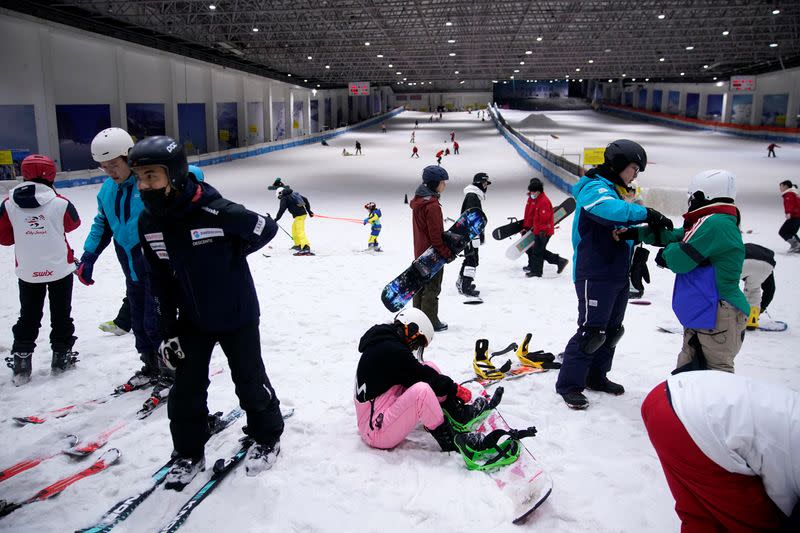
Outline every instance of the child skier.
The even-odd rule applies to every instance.
[[[370,236],[368,240],[368,249],[377,252],[382,252],[378,242],[378,237],[381,231],[381,225],[380,218],[382,215],[380,209],[377,208],[375,202],[369,202],[364,206],[369,212],[368,217],[364,219],[363,224],[365,225],[369,223],[371,226]]]
[[[411,158],[415,158],[413,157],[419,158],[418,150],[417,146],[414,146],[412,149],[412,153]]]
[[[52,350],[51,372],[58,373],[74,366],[78,353],[71,350],[76,340],[71,312],[73,276],[76,267],[74,257],[65,235],[79,227],[80,221],[77,211],[70,201],[55,192],[53,185],[57,170],[53,160],[45,156],[34,154],[26,157],[20,166],[24,182],[10,190],[9,195],[0,205],[0,245],[15,246],[16,275],[19,279],[20,316],[12,330],[14,338],[10,357],[5,360],[13,372],[12,382],[17,386],[29,383],[32,369],[31,360],[42,320],[45,295],[49,294],[51,325],[50,341]]]
[[[747,330],[756,330],[759,326],[760,315],[765,312],[774,297],[775,289],[774,268],[776,264],[773,251],[767,248],[754,243],[745,243],[745,258],[742,269],[742,280],[744,284],[744,294],[750,307],[750,312],[747,323]]]
[[[474,281],[479,260],[479,252],[478,247],[484,243],[485,237],[482,232],[480,237],[470,242],[464,250],[464,259],[459,276],[456,282],[457,291],[461,294],[473,298],[478,298],[480,293],[476,288]],[[464,188],[464,198],[461,209],[462,214],[470,208],[477,208],[482,210],[482,202],[485,198],[488,187],[492,183],[486,173],[480,172],[475,175],[471,184]]]
[[[779,235],[790,244],[789,253],[800,253],[800,241],[797,234],[800,227],[800,198],[797,185],[793,183],[789,180],[785,180],[779,185],[783,199],[785,214],[786,219],[779,230]]]
[[[434,337],[433,326],[425,314],[418,309],[409,308],[397,314],[392,323],[373,325],[361,338],[358,349],[361,354],[356,373],[356,388],[354,400],[359,434],[368,446],[380,449],[392,449],[401,443],[421,422],[443,451],[458,451],[454,441],[456,434],[454,423],[461,427],[470,426],[497,405],[480,396],[470,404],[471,392],[440,372],[434,363],[421,361],[421,355],[415,356],[415,351],[419,354],[430,345]],[[495,392],[497,402],[502,394],[502,387]]]
[[[541,277],[542,275],[544,261],[557,266],[557,274],[563,272],[569,261],[551,252],[546,249],[547,243],[554,233],[554,216],[551,202],[544,192],[542,182],[537,178],[531,178],[528,187],[528,199],[526,204],[523,225],[523,231],[533,231],[535,236],[534,244],[527,251],[529,265],[525,268],[527,277]]]
[[[313,217],[314,215],[310,208],[310,204],[309,199],[292,190],[289,186],[280,188],[276,192],[276,197],[280,200],[279,210],[274,221],[277,223],[287,209],[293,217],[292,230],[292,237],[295,245],[290,249],[298,251],[297,255],[311,255],[310,245],[305,232],[305,221],[307,215]]]
[[[459,153],[459,145],[457,141],[454,141],[453,144],[453,151],[454,155],[460,154]]]

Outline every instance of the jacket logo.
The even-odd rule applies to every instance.
[[[30,229],[38,230],[45,229],[43,224],[45,220],[45,215],[39,215],[37,216],[29,216],[25,218],[25,221],[28,225]]]
[[[175,142],[171,142],[166,148],[166,150],[169,152],[167,153],[172,153],[178,146],[179,145]]]
[[[155,252],[158,258],[166,260],[169,260],[169,256],[167,252],[162,250],[158,250]]]
[[[145,238],[148,242],[157,241],[163,241],[164,237],[163,238],[163,233],[159,232],[155,233],[149,233],[145,234]]]
[[[158,241],[160,242],[155,242],[149,243],[150,248],[155,251],[156,250],[166,250],[166,246],[164,242]]]
[[[210,208],[206,206],[202,206],[201,209],[202,210],[207,212],[213,215],[218,215],[219,213],[219,211],[215,209]]]
[[[261,235],[265,227],[265,218],[259,215],[257,218],[258,218],[257,222],[253,230],[253,233],[257,235]]]
[[[33,277],[46,277],[54,275],[52,270],[43,270],[45,271],[33,272]]]
[[[208,238],[217,237],[224,237],[224,231],[220,228],[198,228],[196,229],[190,230],[191,239],[195,241]]]

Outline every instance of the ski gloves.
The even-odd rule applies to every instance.
[[[674,226],[672,220],[662,214],[656,210],[651,208],[647,208],[647,216],[646,221],[651,230],[658,236],[662,230],[673,230]]]
[[[159,347],[158,352],[161,359],[166,367],[174,372],[176,368],[185,357],[185,353],[182,348],[178,337],[172,337],[162,342]]]
[[[79,262],[78,267],[75,273],[81,283],[87,286],[94,284],[94,280],[92,279],[93,267],[98,257],[97,255],[91,252],[84,252]]]
[[[637,291],[642,292],[644,291],[643,282],[650,283],[650,277],[647,265],[647,260],[651,251],[641,246],[636,248],[633,257],[630,272],[630,280],[631,284]]]
[[[468,389],[462,386],[457,384],[456,397],[465,403],[469,403],[472,398],[472,392]]]

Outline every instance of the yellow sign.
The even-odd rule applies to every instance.
[[[584,148],[583,155],[583,165],[601,165],[604,161],[604,156],[605,148]]]
[[[230,134],[228,130],[219,130],[219,140],[226,142],[228,142],[230,138]]]
[[[12,153],[10,150],[0,150],[0,165],[11,165],[13,164]]]
[[[295,120],[293,120],[292,124],[292,128],[295,129],[299,129],[299,121]]]
[[[258,132],[258,126],[256,125],[249,125],[249,132],[254,135],[256,135]]]

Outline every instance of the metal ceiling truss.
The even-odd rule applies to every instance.
[[[711,81],[714,77],[763,72],[800,64],[800,3],[795,0],[513,0],[509,1],[481,0],[84,0],[41,1],[0,1],[3,7],[104,34],[309,87],[340,87],[350,81],[369,81],[375,84],[392,83],[396,90],[419,90],[439,86],[485,88],[494,80],[559,79],[608,79],[633,78],[680,81]]]

